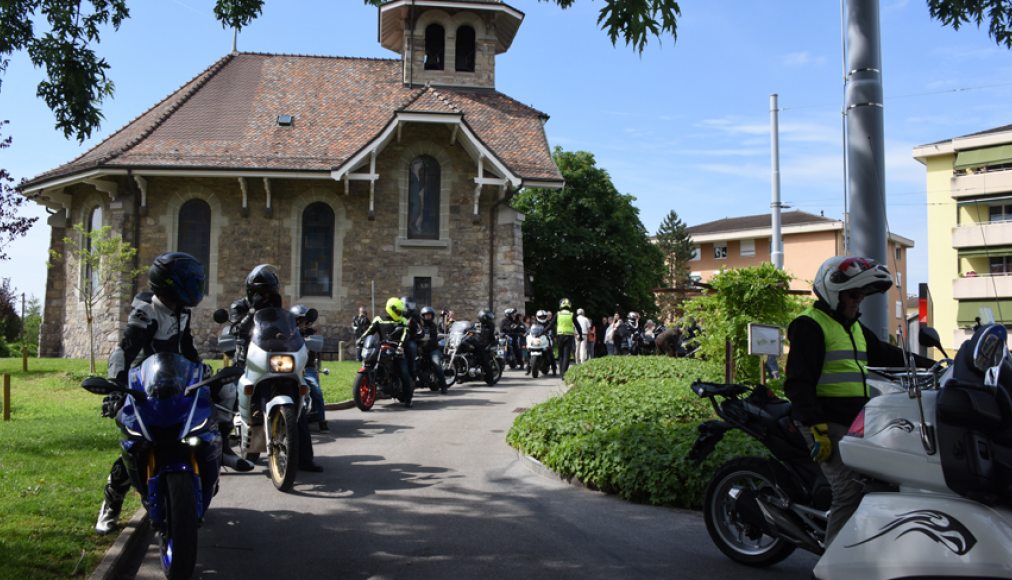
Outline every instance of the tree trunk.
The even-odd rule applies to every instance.
[[[93,320],[89,308],[89,311],[86,317],[89,342],[90,364],[90,372],[93,374],[97,372],[96,369],[94,345]]]

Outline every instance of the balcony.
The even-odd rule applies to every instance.
[[[1012,170],[999,170],[954,176],[951,181],[951,192],[954,199],[970,198],[978,196],[1012,192]]]
[[[997,221],[993,222],[970,224],[956,227],[952,229],[952,246],[955,249],[1006,246],[1012,246],[1012,221]]]
[[[1002,298],[1012,298],[1012,274],[1000,274],[992,275],[982,274],[971,277],[958,278],[953,281],[953,297],[957,300],[972,300]]]

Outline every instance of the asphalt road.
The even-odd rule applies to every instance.
[[[560,579],[625,578],[809,578],[816,558],[800,551],[771,569],[756,570],[730,562],[712,545],[699,513],[638,505],[572,485],[530,467],[505,442],[505,435],[517,413],[562,391],[559,379],[527,380],[520,371],[509,371],[495,388],[472,383],[453,387],[447,395],[418,393],[412,410],[382,399],[369,414],[354,409],[328,412],[329,433],[312,432],[317,459],[326,471],[300,475],[291,494],[276,492],[262,463],[250,474],[223,473],[220,489],[201,529],[196,578],[347,578],[364,579],[489,578]],[[136,572],[136,578],[163,578],[153,542]]]

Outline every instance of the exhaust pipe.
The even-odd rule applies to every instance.
[[[796,545],[817,555],[821,555],[824,549],[809,533],[795,515],[772,505],[757,497],[756,502],[766,521],[784,539]]]

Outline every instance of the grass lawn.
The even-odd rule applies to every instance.
[[[87,360],[39,358],[29,359],[29,372],[21,372],[21,358],[0,358],[0,373],[11,374],[11,421],[0,423],[0,579],[22,579],[87,577],[116,537],[100,537],[92,530],[102,499],[102,489],[110,467],[118,453],[119,432],[113,421],[100,416],[101,397],[84,391],[78,384],[89,375]],[[330,376],[320,376],[326,403],[348,401],[358,362],[324,361],[322,366],[331,370]],[[131,492],[124,507],[123,522],[140,507],[139,496]],[[97,374],[104,376],[106,363],[100,362]]]

